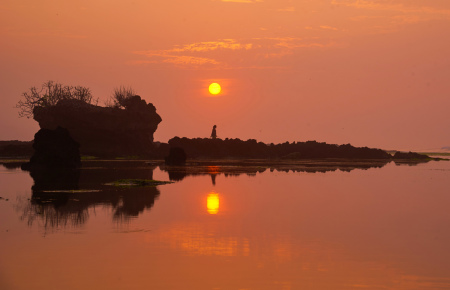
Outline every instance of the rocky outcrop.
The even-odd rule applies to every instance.
[[[83,155],[106,156],[131,156],[135,155],[144,156],[151,156],[153,145],[153,135],[162,119],[156,112],[156,108],[150,103],[148,104],[138,96],[134,96],[126,100],[124,104],[125,108],[109,107],[104,107],[88,104],[82,101],[76,100],[61,100],[55,106],[45,107],[36,107],[34,110],[34,119],[38,122],[40,127],[44,129],[54,129],[59,126],[68,129],[71,135],[80,145],[80,150]]]
[[[416,153],[414,152],[396,152],[393,157],[394,160],[429,160],[431,159],[428,155]]]
[[[65,129],[58,126],[55,130],[41,129],[35,134],[33,145],[35,151],[29,162],[22,165],[22,169],[31,171],[38,170],[49,170],[72,169],[77,168],[81,166],[81,160],[79,150],[79,144],[71,138],[70,133]]]
[[[22,157],[26,157],[28,158],[33,154],[32,141],[21,141],[13,140],[11,141],[0,141],[0,157],[14,157],[18,158]]]
[[[199,138],[193,139],[174,137],[168,142],[171,147],[179,147],[183,149],[190,158],[214,158],[218,159],[225,158],[250,159],[254,158],[261,159],[295,159],[299,160],[310,159],[327,159],[331,158],[350,159],[372,159],[391,160],[391,155],[380,149],[376,149],[364,147],[354,147],[349,144],[339,145],[323,143],[314,141],[273,144],[269,145],[252,139],[245,141],[238,139],[213,139]]]

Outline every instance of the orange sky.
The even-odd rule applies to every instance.
[[[102,104],[119,85],[132,86],[138,94],[155,105],[163,120],[155,134],[155,140],[166,141],[174,136],[209,137],[212,126],[216,123],[219,138],[257,139],[264,142],[305,141],[309,140],[392,149],[424,149],[450,146],[450,2],[446,0],[168,0],[84,0],[76,1],[54,0],[3,0],[0,5],[0,95],[2,103],[0,111],[0,140],[31,140],[38,127],[35,121],[18,117],[15,105],[21,93],[48,80],[89,87]],[[207,88],[210,82],[219,82],[224,90],[220,97],[208,97]]]

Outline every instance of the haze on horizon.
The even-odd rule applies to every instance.
[[[132,2],[123,0],[56,1],[7,0],[0,3],[0,33],[2,41],[0,48],[1,77],[0,140],[31,140],[39,127],[33,119],[19,118],[15,105],[23,92],[48,80],[89,87],[102,105],[119,85],[130,86],[145,100],[154,104],[163,120],[155,133],[155,140],[164,142],[173,137],[209,137],[213,124],[217,125],[218,138],[256,139],[268,143],[315,140],[322,142],[392,149],[423,149],[450,146],[450,37],[450,2],[446,0],[200,0],[185,1],[137,0]],[[219,82],[223,91],[217,98],[208,95],[208,84]]]

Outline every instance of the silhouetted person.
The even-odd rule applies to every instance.
[[[216,139],[217,138],[216,127],[218,126],[214,125],[212,130],[211,137],[212,139]]]

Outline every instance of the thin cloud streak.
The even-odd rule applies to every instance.
[[[135,54],[140,55],[144,55],[149,58],[153,58],[155,60],[144,60],[134,61],[130,63],[138,65],[141,64],[147,64],[166,63],[178,65],[191,65],[195,66],[210,65],[218,65],[221,63],[211,58],[189,56],[183,55],[171,55],[165,52],[161,53],[154,52],[148,51],[136,51]]]
[[[196,43],[185,45],[179,48],[175,48],[170,51],[177,52],[185,52],[187,51],[192,52],[200,52],[211,51],[221,49],[227,49],[234,50],[245,49],[247,50],[252,48],[252,44],[244,44],[238,43],[232,39],[225,39],[222,41],[218,41],[204,42]]]
[[[265,64],[263,60],[275,58],[282,58],[296,53],[296,50],[304,48],[319,48],[336,47],[340,44],[334,41],[329,41],[317,39],[309,39],[290,37],[279,37],[277,38],[253,38],[242,42],[232,39],[228,39],[217,41],[201,42],[184,45],[178,45],[171,49],[161,50],[133,51],[133,54],[147,56],[151,60],[137,61],[131,63],[136,64],[164,63],[176,65],[188,69],[197,69],[207,66],[206,68],[214,67],[223,69],[227,68],[242,67],[254,68],[257,67],[272,67],[274,66]]]
[[[393,4],[384,2],[384,3],[375,2],[366,0],[332,0],[331,3],[333,5],[341,5],[349,7],[354,7],[360,9],[391,11],[406,13],[417,13],[422,15],[427,14],[437,16],[435,15],[440,15],[450,17],[450,9],[438,9],[431,7],[427,6],[415,7],[408,7],[402,4],[397,4],[399,3]]]
[[[294,12],[296,11],[295,7],[288,7],[284,8],[281,8],[276,10],[276,11],[283,12]]]
[[[78,39],[85,39],[89,38],[89,36],[82,34],[75,34],[67,33],[63,31],[43,31],[38,33],[36,32],[27,32],[17,31],[13,29],[6,27],[1,28],[1,32],[7,35],[13,36],[17,36],[25,38],[29,38],[33,37],[38,38],[57,38]]]

